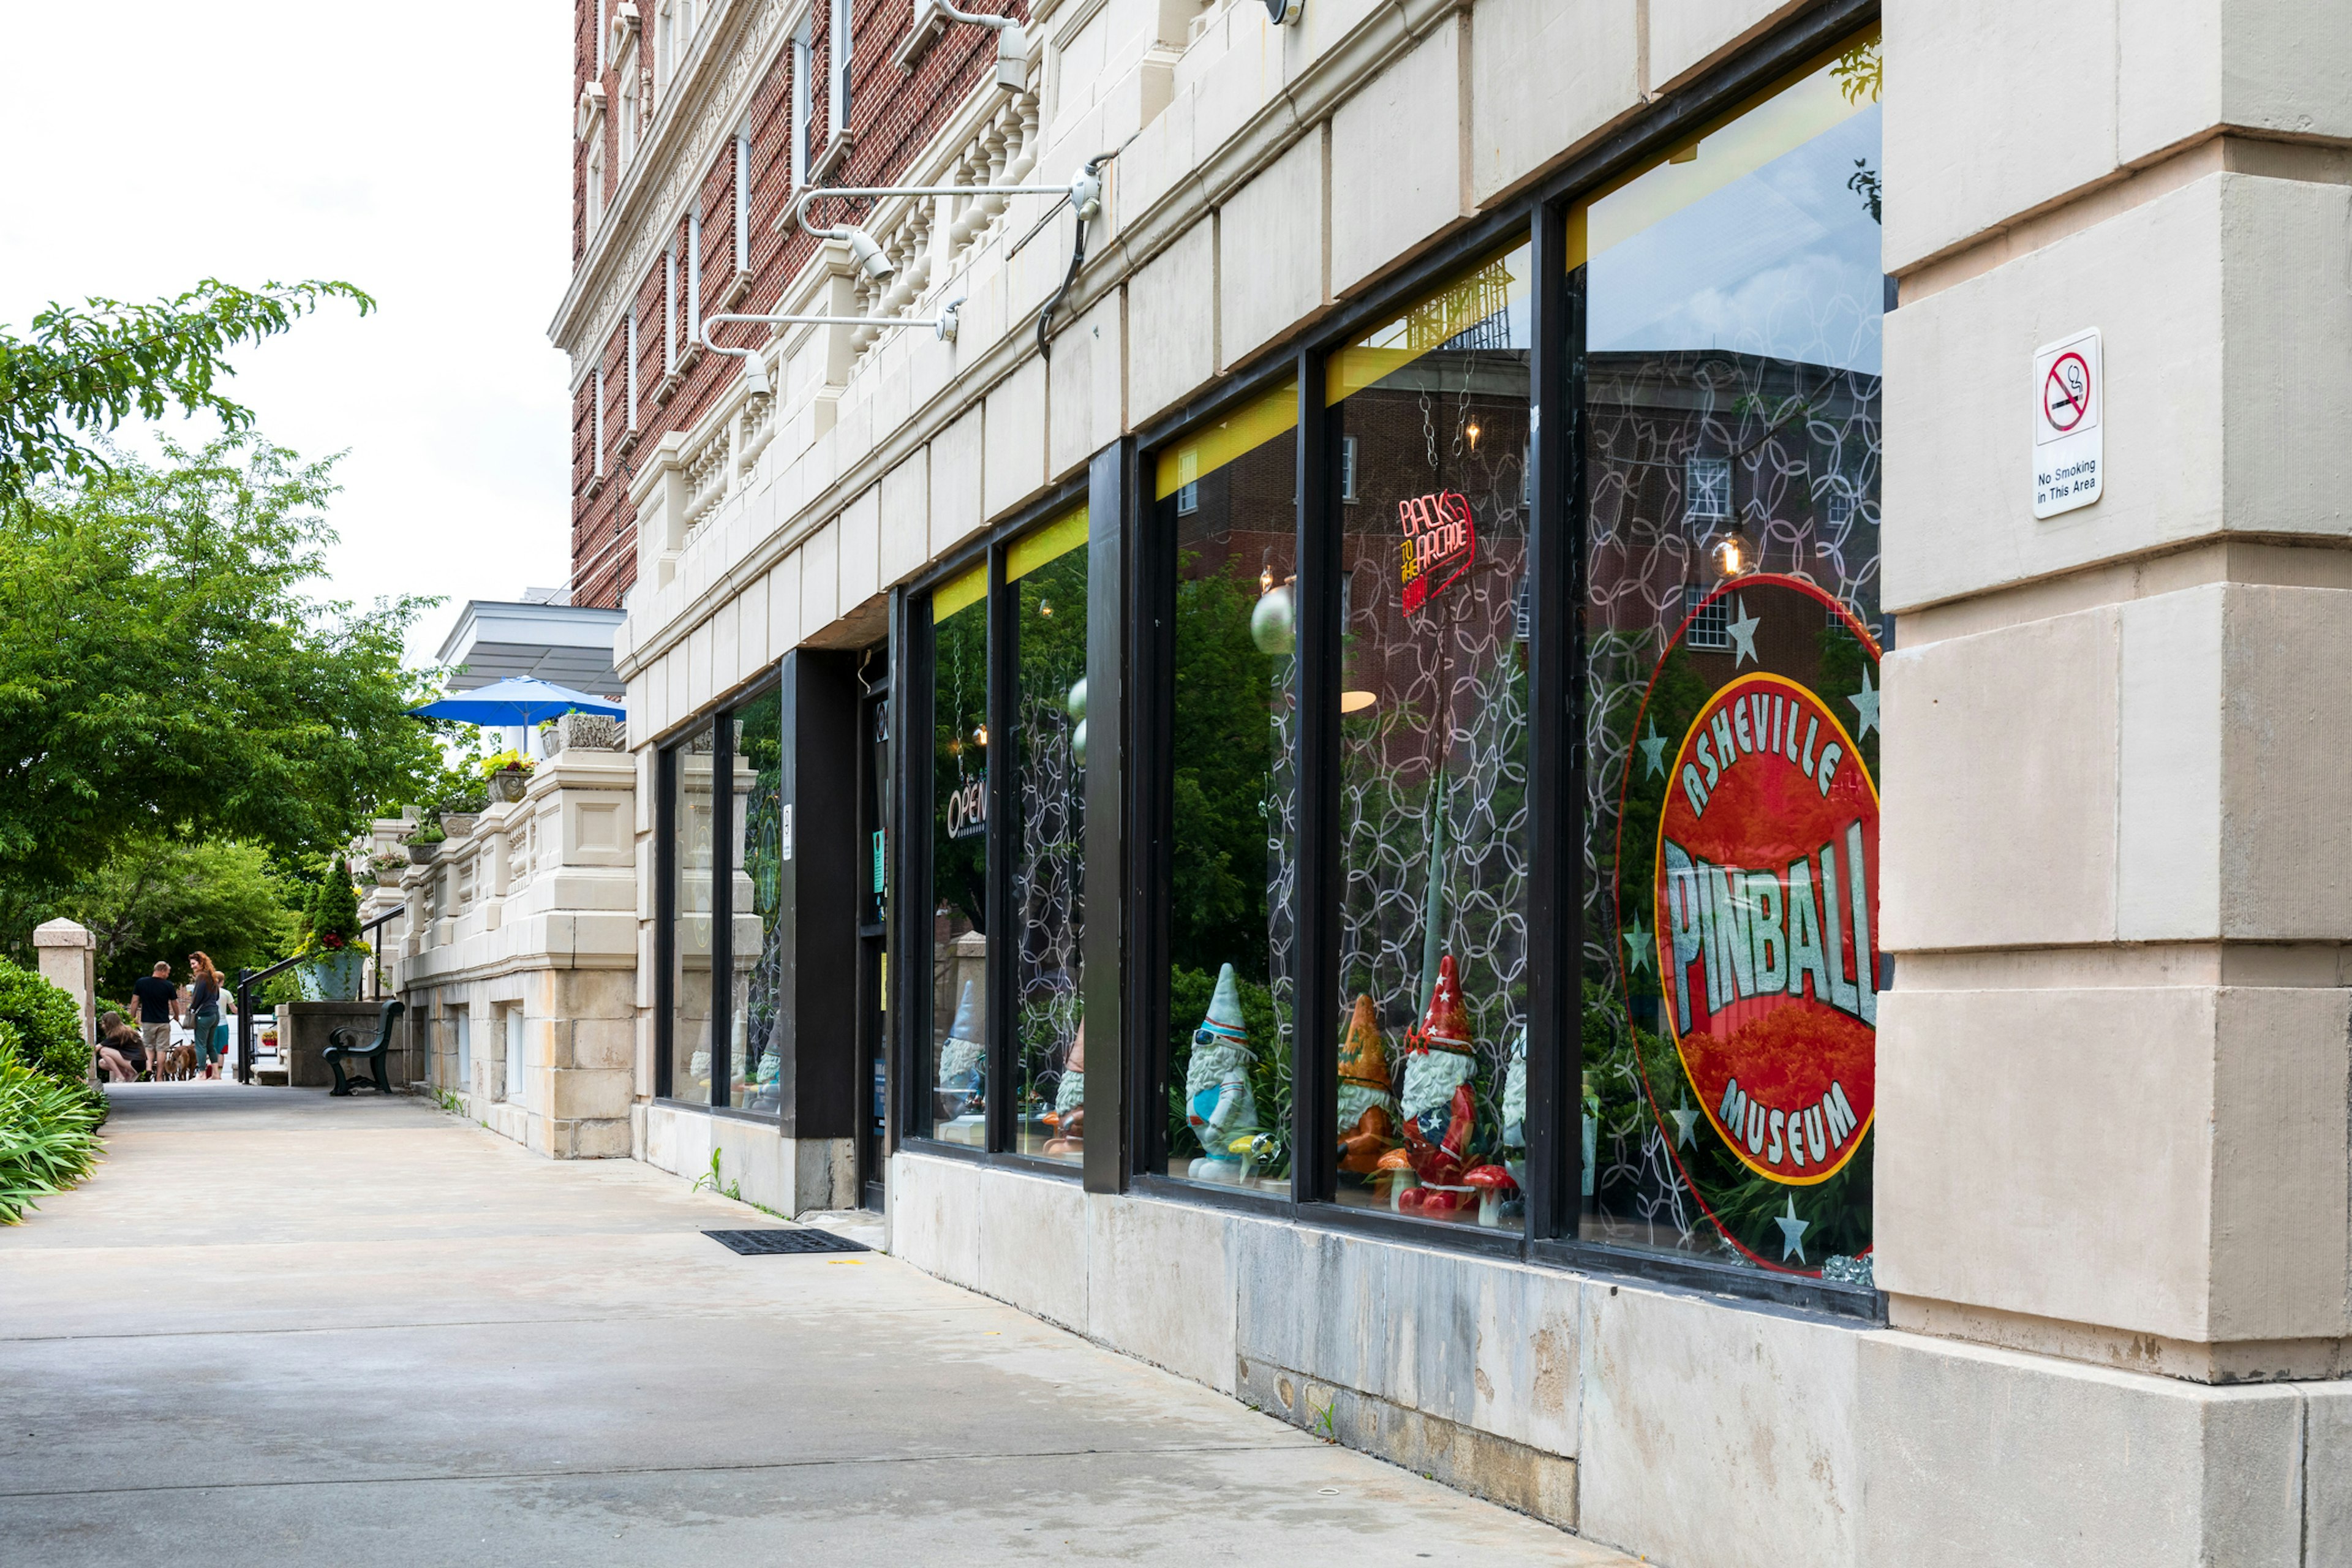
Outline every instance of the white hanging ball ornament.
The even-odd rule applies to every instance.
[[[1287,584],[1272,588],[1261,595],[1251,616],[1250,631],[1253,642],[1259,651],[1269,656],[1282,656],[1291,653],[1295,646],[1295,617],[1291,588]]]
[[[1087,722],[1082,719],[1076,724],[1072,733],[1071,742],[1073,757],[1077,763],[1083,765],[1086,762],[1087,741]]]
[[[1087,715],[1087,687],[1086,679],[1082,678],[1069,689],[1066,698],[1066,710],[1070,718],[1076,721],[1083,721]]]

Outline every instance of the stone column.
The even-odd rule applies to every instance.
[[[74,921],[61,918],[37,926],[33,935],[40,973],[45,979],[73,995],[79,1008],[83,1040],[95,1040],[94,995],[96,939],[90,931]],[[90,1067],[91,1081],[95,1082],[95,1058],[93,1054]]]
[[[1861,1348],[1864,1563],[2340,1563],[2352,1525],[2352,1397],[2347,1397],[2352,1050],[2352,9],[2231,0],[2167,0],[2110,7],[1902,0],[1885,8],[1885,258],[1902,290],[1886,327],[1885,604],[1898,617],[1885,675],[1883,944],[1895,964],[1881,1015],[1876,1167],[1877,1269],[1893,1327]],[[2033,503],[2036,350],[2095,327],[2103,334],[2104,496],[2093,505],[2037,520]]]

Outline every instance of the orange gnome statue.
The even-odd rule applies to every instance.
[[[1339,1067],[1338,1124],[1339,1171],[1360,1174],[1372,1173],[1381,1155],[1396,1145],[1395,1101],[1391,1086],[1389,1067],[1373,1000],[1361,993],[1355,1001],[1351,1022],[1341,1049]]]
[[[1425,1185],[1448,1186],[1456,1184],[1465,1166],[1475,1119],[1471,1084],[1475,1066],[1475,1050],[1454,958],[1449,953],[1441,959],[1438,975],[1421,1027],[1411,1035],[1402,1100],[1405,1140],[1414,1171]],[[1407,1194],[1403,1206],[1436,1213],[1455,1207],[1455,1194],[1443,1192],[1424,1195]]]

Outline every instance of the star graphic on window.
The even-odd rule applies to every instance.
[[[1755,646],[1755,635],[1760,621],[1745,609],[1744,597],[1734,600],[1739,616],[1727,622],[1726,628],[1735,644],[1735,670],[1742,659],[1761,661]]]
[[[1699,1112],[1684,1102],[1669,1112],[1677,1128],[1676,1142],[1677,1146],[1685,1147],[1690,1146],[1693,1141],[1693,1130]]]
[[[1783,1262],[1793,1253],[1800,1264],[1804,1265],[1807,1261],[1802,1250],[1801,1238],[1811,1224],[1795,1216],[1792,1194],[1787,1201],[1786,1214],[1780,1216],[1773,1216],[1773,1223],[1780,1228],[1784,1239]]]
[[[1854,736],[1857,741],[1878,725],[1880,692],[1874,689],[1869,670],[1865,668],[1862,673],[1862,689],[1845,699],[1857,710],[1859,724]]]
[[[1642,970],[1653,962],[1653,934],[1645,928],[1641,916],[1637,913],[1633,921],[1622,937],[1629,951],[1628,973]]]
[[[1644,778],[1664,772],[1663,751],[1667,743],[1666,738],[1657,732],[1654,716],[1648,722],[1648,734],[1636,742],[1644,756]]]

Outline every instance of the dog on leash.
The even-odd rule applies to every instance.
[[[157,1080],[181,1081],[194,1079],[199,1068],[198,1055],[193,1044],[172,1044],[159,1053],[160,1058],[152,1076]]]

